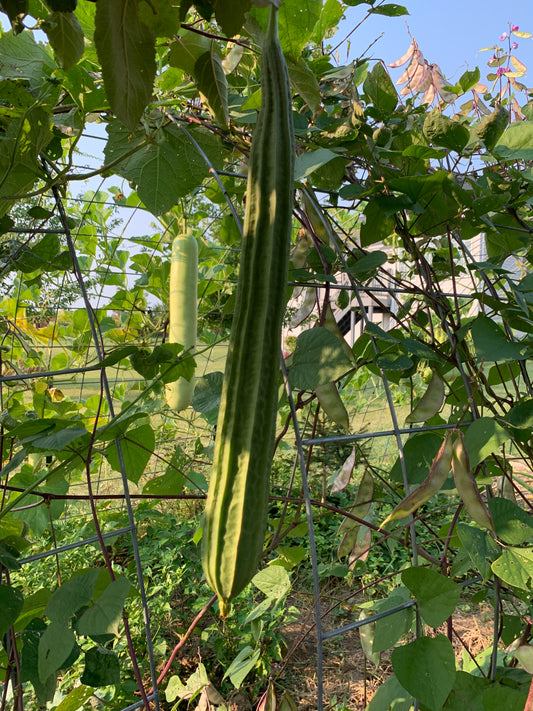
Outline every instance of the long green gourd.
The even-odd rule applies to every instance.
[[[207,580],[218,596],[221,615],[229,615],[232,601],[250,581],[257,569],[264,541],[268,503],[270,471],[274,445],[278,389],[281,330],[285,304],[293,205],[294,142],[289,77],[278,37],[276,10],[272,5],[261,60],[261,107],[253,136],[249,165],[242,251],[235,310],[230,339],[215,444],[214,462],[206,505],[202,544],[202,561]]]
[[[192,352],[196,346],[197,328],[197,292],[198,270],[198,246],[195,238],[189,230],[173,239],[170,269],[169,288],[169,330],[168,339],[169,343],[178,343],[182,345],[184,351]],[[191,404],[195,385],[194,374],[188,382],[183,376],[176,381],[165,385],[165,395],[167,403],[171,408],[178,412],[185,409]]]

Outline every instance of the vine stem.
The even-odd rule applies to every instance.
[[[192,633],[195,628],[202,618],[211,607],[217,599],[217,595],[215,593],[197,614],[192,621],[187,630],[180,640],[174,648],[170,656],[158,678],[156,683],[161,684],[169,670],[178,653]],[[148,697],[152,695],[155,689],[151,688],[148,693]]]

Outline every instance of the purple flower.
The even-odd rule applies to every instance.
[[[511,30],[512,32],[516,32],[515,31],[519,30],[519,26],[517,25],[512,25]]]
[[[500,41],[504,41],[507,37],[507,33],[505,32],[499,37]]]
[[[511,68],[509,67],[499,67],[496,72],[497,76],[501,76],[506,74],[506,73],[511,71]]]
[[[518,48],[518,44],[517,42],[513,42],[511,46],[512,49],[516,49]]]

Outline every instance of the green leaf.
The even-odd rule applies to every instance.
[[[525,711],[528,694],[522,691],[510,687],[508,683],[496,683],[485,689],[482,698],[484,707],[484,711],[501,711],[503,708],[506,711]]]
[[[280,43],[285,53],[295,59],[299,58],[302,51],[309,41],[313,33],[314,28],[320,17],[322,6],[322,0],[283,0],[278,12],[279,32]]]
[[[464,440],[469,459],[470,464],[473,469],[481,462],[493,453],[499,451],[502,445],[510,439],[510,435],[495,419],[488,417],[482,417],[470,424],[465,434]]]
[[[290,59],[287,62],[291,84],[294,89],[307,104],[313,113],[316,112],[320,104],[321,98],[320,88],[317,78],[312,70],[302,57],[295,61]]]
[[[17,559],[16,550],[10,546],[0,543],[0,565],[11,571],[20,570],[21,566]]]
[[[474,567],[480,574],[484,580],[490,579],[492,573],[491,564],[498,556],[501,552],[499,547],[494,541],[492,537],[485,531],[462,522],[457,523],[457,531],[459,538],[467,553]]]
[[[71,12],[51,12],[42,25],[42,28],[46,33],[60,65],[64,70],[68,70],[78,63],[83,55],[84,49],[84,34],[76,16]]]
[[[168,61],[170,66],[182,69],[188,73],[191,77],[194,76],[194,70],[196,62],[202,55],[210,50],[211,42],[208,38],[195,32],[182,28],[178,39],[172,43],[168,57]]]
[[[330,32],[335,28],[342,18],[344,10],[342,4],[337,0],[326,0],[322,8],[320,17],[313,30],[312,41],[319,46],[325,38],[330,36]]]
[[[247,645],[238,654],[227,669],[222,679],[224,679],[228,677],[236,689],[240,688],[245,678],[255,666],[261,655],[261,651],[259,647],[254,650],[253,648]]]
[[[493,150],[494,154],[506,160],[522,160],[529,161],[533,160],[533,121],[518,121],[510,125],[501,137]]]
[[[401,575],[402,581],[416,598],[419,606],[420,612],[425,622],[432,627],[438,627],[453,614],[461,595],[461,588],[448,578],[433,570],[420,567],[412,567],[403,571]]]
[[[379,250],[375,250],[357,259],[356,264],[350,264],[348,270],[350,274],[357,275],[359,276],[368,272],[375,274],[380,266],[388,262],[388,254]]]
[[[53,623],[65,623],[79,610],[84,606],[89,603],[93,596],[95,583],[99,573],[99,569],[92,569],[83,572],[76,575],[56,589],[52,595],[45,609],[45,614]]]
[[[42,617],[51,597],[51,592],[46,588],[42,588],[34,593],[26,597],[21,611],[16,620],[15,625],[15,631],[19,632],[25,629],[33,619]]]
[[[295,164],[295,173],[294,178],[296,182],[302,181],[314,172],[329,162],[339,157],[337,153],[325,148],[321,148],[316,150],[306,152],[296,157]]]
[[[225,35],[231,37],[239,33],[244,23],[246,13],[250,8],[251,4],[251,0],[232,0],[232,3],[224,2],[219,2],[215,3],[215,16],[218,23],[221,27]]]
[[[0,584],[0,638],[2,638],[20,614],[24,602],[22,593],[17,589],[9,585]]]
[[[376,243],[384,241],[388,237],[393,234],[396,226],[394,215],[388,210],[384,208],[381,201],[376,197],[372,197],[366,205],[363,213],[365,218],[360,231],[361,247],[367,247]]]
[[[50,51],[42,43],[37,43],[32,34],[24,32],[16,36],[7,32],[0,35],[0,76],[5,79],[28,80],[35,85],[43,84],[46,79],[55,68],[55,64]]]
[[[84,704],[94,695],[94,689],[85,685],[80,685],[71,690],[63,699],[55,709],[55,711],[77,711],[84,706]]]
[[[509,547],[504,552],[502,556],[493,562],[492,567],[493,572],[505,582],[515,587],[526,590],[530,589],[531,580],[533,576],[533,551],[525,548],[513,548]]]
[[[155,56],[155,39],[150,30],[139,20],[136,0],[99,0],[96,7],[94,41],[101,66],[106,94],[112,109],[118,118],[131,130],[135,129],[145,108],[151,100],[156,69]]]
[[[33,619],[21,635],[23,643],[21,654],[21,681],[30,681],[33,686],[39,702],[44,705],[53,698],[56,687],[57,679],[57,675],[54,673],[49,676],[44,683],[40,681],[38,670],[39,656],[39,645],[41,637],[48,628],[42,619]]]
[[[473,70],[468,70],[464,72],[459,79],[459,84],[463,93],[465,93],[475,86],[479,82],[480,78],[480,71],[478,67]]]
[[[252,579],[252,583],[271,600],[275,600],[283,598],[289,591],[291,587],[290,579],[288,574],[284,567],[277,565],[272,565],[260,570]]]
[[[194,75],[199,91],[203,96],[210,111],[220,125],[227,127],[229,122],[228,99],[228,86],[221,59],[219,55],[211,45],[210,51],[205,53],[198,58],[194,66]]]
[[[513,502],[507,499],[498,497],[494,497],[489,500],[489,507],[494,523],[496,535],[506,543],[512,545],[520,545],[525,543],[533,537],[533,520],[530,513],[522,509]]]
[[[120,438],[119,442],[127,478],[134,483],[137,484],[145,469],[152,455],[155,448],[155,435],[151,426],[146,424],[128,431],[126,435]],[[117,472],[121,472],[121,464],[119,456],[117,441],[113,441],[105,450],[105,455],[111,467]]]
[[[482,697],[483,691],[491,684],[489,680],[479,676],[475,676],[463,671],[457,671],[454,686],[443,708],[446,711],[465,711],[466,708],[469,711],[486,711]],[[506,708],[504,704],[501,708]]]
[[[319,386],[334,381],[350,369],[352,365],[344,349],[342,341],[334,334],[324,327],[315,327],[298,335],[290,372],[290,380],[295,388],[310,390],[314,390]]]
[[[372,102],[372,106],[375,117],[385,121],[393,112],[398,102],[398,97],[396,89],[387,71],[381,62],[378,62],[367,76],[363,84],[363,90]]]
[[[61,622],[51,622],[40,638],[38,652],[38,668],[39,678],[42,684],[53,674],[60,669],[70,655],[76,643],[76,639],[73,631],[65,624]]]
[[[98,646],[90,649],[85,653],[85,667],[81,679],[82,684],[94,687],[98,687],[110,685],[116,685],[120,683],[120,665],[117,655],[112,651]]]
[[[216,371],[205,375],[197,380],[192,402],[192,406],[195,411],[203,414],[206,419],[209,423],[216,424],[220,404],[222,388],[224,376],[222,372]]]
[[[389,4],[381,5],[369,9],[369,13],[377,14],[392,17],[407,15],[409,15],[408,9],[403,6],[393,3]]]
[[[452,645],[444,635],[440,635],[434,638],[422,637],[393,651],[391,658],[394,671],[401,685],[422,703],[432,711],[440,711],[454,684],[456,674],[455,665],[455,657]]]
[[[429,473],[433,461],[442,443],[442,437],[432,432],[423,432],[409,437],[404,446],[404,457],[410,485],[422,483]],[[399,457],[395,462],[390,472],[389,476],[392,482],[403,483],[403,479],[402,470]]]
[[[378,653],[384,651],[393,647],[400,638],[409,632],[413,617],[413,608],[407,608],[398,611],[390,615],[375,622],[375,631],[373,643],[373,652]],[[394,589],[387,598],[377,601],[372,607],[373,612],[378,613],[391,609],[409,601],[410,600],[409,591],[403,587],[399,587]]]
[[[435,108],[426,115],[423,128],[424,134],[431,143],[444,147],[459,153],[460,154],[470,140],[470,133],[467,127],[455,120],[443,115],[439,109]]]
[[[109,367],[117,363],[126,358],[132,354],[138,351],[138,346],[132,345],[127,345],[123,346],[119,346],[110,353],[101,361],[99,365],[103,367]]]
[[[481,121],[475,128],[477,136],[482,140],[488,150],[492,151],[509,123],[509,113],[499,102],[492,113],[484,117]]]
[[[31,447],[38,448],[43,450],[60,451],[64,449],[75,440],[86,435],[87,431],[85,427],[73,426],[68,426],[63,429],[59,429],[49,434],[39,437],[32,438]]]
[[[176,204],[180,197],[184,197],[201,184],[204,179],[209,176],[209,167],[203,158],[184,132],[173,124],[159,129],[155,143],[142,148],[115,167],[116,172],[136,185],[139,197],[150,211],[157,215],[168,211]],[[105,150],[106,161],[113,161],[118,159],[137,145],[141,146],[146,136],[140,132],[133,135],[117,122],[111,122],[107,127],[109,138]],[[192,127],[187,130],[208,157],[214,167],[221,167],[221,154],[218,139],[210,132]]]
[[[149,480],[143,488],[142,493],[156,495],[178,495],[182,493],[185,482],[185,478],[182,472],[184,461],[186,458],[181,447],[177,445],[172,454],[171,460],[164,474]]]
[[[76,629],[79,635],[95,636],[112,634],[114,635],[118,634],[118,628],[125,602],[131,588],[131,584],[127,578],[123,577],[118,577],[107,586],[104,591],[91,607],[86,610],[79,619],[76,624]]]
[[[383,683],[379,685],[369,704],[366,709],[366,711],[401,711],[411,711],[413,703],[413,698],[401,685],[396,676],[391,675]]]
[[[179,0],[174,0],[169,2],[169,0],[150,0],[150,3],[145,2],[141,2],[138,7],[139,17],[143,24],[149,28],[155,37],[173,37],[181,31],[180,25],[179,6]]]
[[[524,359],[528,356],[528,347],[516,342],[510,340],[499,325],[493,319],[480,315],[471,323],[471,332],[478,361],[484,360],[488,361],[507,362]]]

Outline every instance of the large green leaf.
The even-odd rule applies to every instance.
[[[308,390],[314,390],[319,386],[334,381],[350,369],[352,365],[344,349],[342,341],[334,334],[324,327],[316,327],[302,333],[298,337],[290,371],[290,379],[293,387]]]
[[[22,638],[23,644],[21,652],[20,677],[22,682],[30,681],[33,686],[39,702],[44,705],[53,698],[56,686],[57,676],[54,672],[42,683],[39,677],[39,650],[40,640],[47,628],[45,622],[41,619],[34,619],[22,633]]]
[[[381,62],[378,62],[367,76],[363,84],[363,90],[372,103],[372,112],[375,117],[383,120],[388,118],[393,112],[398,102],[398,97],[396,89],[387,71]]]
[[[474,468],[491,454],[500,450],[501,446],[510,439],[510,435],[495,419],[488,417],[482,417],[470,424],[465,434],[464,440],[471,467]]]
[[[285,568],[279,565],[271,565],[259,571],[252,579],[252,583],[271,600],[280,599],[289,592],[291,585],[289,576]]]
[[[511,124],[502,135],[493,151],[495,155],[508,160],[523,160],[528,161],[533,160],[533,121],[518,121]]]
[[[151,31],[155,37],[172,37],[180,32],[179,0],[150,0],[150,3],[145,2],[141,2],[138,7],[139,18]]]
[[[500,549],[491,536],[485,531],[462,522],[457,523],[457,531],[459,538],[467,553],[471,561],[473,566],[480,574],[485,581],[492,575],[491,564],[500,554]]]
[[[89,649],[85,654],[85,667],[81,679],[82,684],[94,687],[97,687],[120,684],[120,666],[118,656],[112,651],[100,646]]]
[[[119,577],[110,583],[94,604],[85,611],[76,623],[76,629],[79,635],[95,636],[112,634],[116,636],[125,601],[132,585],[126,577]]]
[[[0,638],[2,638],[9,628],[16,620],[23,606],[23,595],[19,590],[9,585],[0,584]]]
[[[321,98],[320,87],[315,74],[302,57],[297,60],[287,60],[288,67],[291,84],[296,91],[308,105],[312,112],[316,112],[320,104]]]
[[[413,485],[422,483],[429,473],[433,461],[442,443],[442,437],[432,432],[423,432],[411,436],[406,442],[404,446],[404,457],[409,483]],[[390,472],[389,476],[392,481],[399,483],[403,483],[402,469],[399,457],[395,462]]]
[[[67,694],[56,708],[55,711],[77,711],[83,707],[89,700],[94,693],[94,689],[85,685],[81,685],[75,687]]]
[[[465,711],[466,708],[469,711],[486,711],[483,701],[482,695],[484,690],[492,682],[480,676],[475,676],[463,671],[458,671],[456,677],[453,688],[444,706],[444,711]]]
[[[138,195],[149,210],[156,214],[167,212],[176,204],[179,198],[189,194],[194,188],[198,187],[209,174],[209,166],[184,132],[174,125],[169,125],[159,130],[150,145],[143,146],[138,152],[128,157],[115,168],[116,172],[134,183],[137,187]],[[132,134],[117,122],[111,122],[107,128],[109,139],[105,149],[106,161],[113,161],[128,153],[136,146],[140,146],[146,139],[146,135],[141,133]],[[215,167],[220,167],[221,155],[218,141],[213,134],[202,129],[189,128],[189,132]]]
[[[40,638],[38,652],[38,668],[39,678],[42,684],[53,674],[62,667],[70,655],[76,643],[76,639],[73,630],[62,622],[51,622]]]
[[[121,452],[127,478],[136,484],[139,480],[145,469],[155,448],[155,436],[154,431],[150,425],[146,424],[133,429],[129,430],[126,435],[119,440]],[[105,449],[105,455],[109,463],[114,470],[118,472],[122,471],[119,453],[119,446],[115,440]]]
[[[172,43],[168,57],[169,66],[180,68],[187,72],[189,75],[194,76],[196,61],[203,55],[210,50],[211,44],[210,40],[202,35],[184,28],[180,30],[180,36]]]
[[[31,33],[24,32],[17,36],[6,32],[0,36],[0,74],[1,78],[18,80],[27,79],[34,85],[41,85],[55,68],[55,64],[50,51],[43,44],[37,43]]]
[[[453,687],[456,675],[454,650],[449,640],[443,634],[434,638],[422,637],[393,651],[391,658],[394,671],[401,685],[423,704],[433,711],[440,711],[449,694]]]
[[[59,623],[65,623],[80,609],[85,605],[89,603],[93,596],[95,583],[99,573],[99,569],[91,569],[78,574],[58,587],[52,595],[45,609],[45,614],[52,622]]]
[[[391,675],[379,686],[366,709],[366,711],[391,711],[392,708],[395,711],[408,711],[412,710],[413,698],[410,693],[406,691],[395,676]]]
[[[323,40],[328,37],[340,21],[342,19],[344,8],[339,0],[326,0],[321,10],[320,17],[313,30],[312,41],[319,46]]]
[[[390,210],[384,206],[378,195],[369,200],[364,209],[364,215],[365,219],[361,226],[360,237],[362,247],[367,247],[378,242],[381,242],[394,233],[395,227],[394,210]]]
[[[531,583],[533,576],[533,551],[525,548],[517,548],[509,547],[504,552],[501,557],[494,561],[492,565],[493,572],[505,582],[515,587],[526,590],[530,589]]]
[[[74,13],[70,12],[52,12],[48,16],[42,26],[48,37],[50,44],[54,51],[61,67],[66,70],[70,69],[81,59],[84,49],[84,37],[82,29]]]
[[[319,149],[305,152],[297,156],[295,163],[295,181],[302,181],[314,172],[331,161],[338,158],[338,154],[326,148],[321,148]]]
[[[525,543],[533,538],[533,519],[530,513],[519,507],[514,502],[504,498],[494,497],[489,500],[489,507],[494,523],[496,535],[506,543],[512,545],[520,545]]]
[[[528,347],[510,340],[501,327],[492,319],[488,317],[480,315],[471,323],[471,331],[475,349],[478,360],[494,361],[503,362],[519,360],[527,357],[529,351]]]
[[[459,153],[462,151],[469,141],[470,137],[470,133],[467,127],[457,121],[446,116],[437,108],[429,112],[426,116],[423,127],[424,133],[428,140],[435,145],[442,146]]]
[[[375,622],[375,627],[373,645],[372,649],[375,654],[389,649],[395,645],[398,640],[410,630],[413,617],[413,608],[401,609],[394,613]],[[409,591],[404,587],[399,587],[394,589],[387,598],[377,601],[372,607],[373,613],[380,613],[392,609],[405,603],[410,600]]]
[[[461,595],[461,588],[450,579],[433,570],[421,567],[413,567],[402,571],[402,581],[416,598],[422,617],[427,624],[433,627],[438,627],[453,614]]]
[[[278,13],[279,17],[279,39],[284,51],[292,58],[298,59],[303,49],[309,41],[312,35],[317,22],[319,21],[322,7],[322,0],[283,0]]]
[[[240,31],[244,22],[245,14],[250,8],[251,4],[251,0],[233,0],[230,2],[215,2],[215,16],[223,31],[227,36],[232,37]]]
[[[194,67],[194,75],[199,91],[203,96],[207,106],[219,124],[226,127],[229,123],[228,100],[228,86],[220,55],[211,46],[209,51],[201,55],[196,61]]]
[[[106,93],[112,109],[116,115],[130,130],[134,130],[151,98],[156,69],[155,56],[155,39],[152,33],[138,18],[136,0],[99,0],[96,11],[94,40],[101,65]]]

